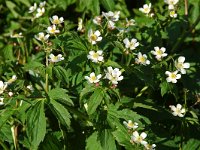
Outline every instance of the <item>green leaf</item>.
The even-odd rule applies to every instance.
[[[50,133],[46,135],[44,140],[40,145],[39,150],[52,150],[50,149],[55,150],[60,150],[60,149],[62,146],[60,142],[55,135],[54,135]]]
[[[11,1],[6,1],[6,4],[7,6],[10,10],[15,18],[16,18],[20,15],[14,10],[16,6],[16,4]]]
[[[70,73],[65,70],[62,66],[56,66],[54,67],[53,68],[53,72],[58,79],[65,82],[67,84],[69,84],[69,75]]]
[[[62,103],[64,103],[68,105],[73,106],[73,102],[72,101],[67,93],[67,90],[65,89],[60,88],[56,88],[51,90],[48,92],[48,94],[50,98],[58,101]]]
[[[80,99],[82,99],[88,94],[94,91],[96,88],[95,86],[91,86],[90,84],[88,85],[81,91],[80,95]]]
[[[165,81],[160,84],[161,92],[162,97],[163,96],[170,91],[171,91],[172,87],[173,88],[168,82]]]
[[[10,117],[14,114],[16,110],[11,109],[7,109],[3,110],[0,114],[1,117],[0,122],[0,131],[1,129],[5,123],[6,123],[9,118],[10,120]]]
[[[115,7],[115,5],[114,0],[100,0],[101,3],[106,10],[107,11],[114,11]]]
[[[104,63],[104,66],[108,67],[111,66],[117,68],[122,68],[119,64],[113,61],[109,60],[108,61]]]
[[[89,115],[93,114],[96,110],[98,106],[99,106],[103,99],[104,95],[104,94],[103,90],[98,88],[99,89],[96,89],[89,99],[88,102],[88,113]]]
[[[200,149],[200,141],[197,139],[191,139],[183,146],[183,150],[196,150]]]
[[[133,147],[131,143],[130,142],[131,137],[130,136],[128,133],[128,132],[123,126],[119,125],[116,131],[112,132],[113,135],[119,144],[123,146],[128,150],[133,150]]]
[[[103,148],[101,146],[100,142],[98,138],[98,133],[96,131],[91,135],[90,135],[88,139],[86,141],[86,150],[103,150]]]
[[[28,110],[27,115],[27,133],[31,146],[30,150],[31,149],[35,150],[39,148],[38,147],[41,141],[43,141],[44,138],[46,133],[46,120],[44,110],[44,101],[40,100],[42,101],[39,101],[33,106]]]
[[[15,58],[13,52],[13,46],[12,45],[8,45],[3,48],[5,49],[2,49],[4,58],[6,60],[11,60],[11,61],[15,60]]]
[[[99,132],[100,139],[101,145],[104,150],[116,150],[117,149],[115,143],[115,139],[114,139],[110,129],[106,129],[101,132]]]
[[[52,99],[50,101],[50,108],[56,117],[60,121],[62,125],[70,127],[70,122],[71,124],[70,118],[71,118],[70,114],[66,108],[64,106]]]

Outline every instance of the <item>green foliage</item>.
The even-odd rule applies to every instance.
[[[105,150],[136,150],[151,149],[152,144],[156,144],[155,150],[173,150],[177,149],[190,150],[200,150],[200,134],[194,134],[200,132],[199,124],[200,70],[199,48],[200,40],[200,0],[188,0],[188,7],[182,0],[173,6],[177,17],[173,15],[167,3],[162,0],[152,1],[150,12],[146,13],[141,9],[145,3],[149,5],[150,1],[104,0],[49,0],[45,3],[39,0],[10,0],[6,1],[0,0],[0,25],[2,29],[0,33],[0,132],[0,149],[11,150],[17,149],[46,150],[70,149]],[[148,134],[146,138],[141,140],[147,141],[149,145],[143,143],[133,136],[138,133]],[[156,48],[166,48],[166,52],[160,51],[155,52]],[[182,64],[177,62],[182,57],[186,60]],[[58,16],[58,20],[54,20],[56,15]],[[56,29],[49,29],[55,26]],[[163,53],[168,54],[163,57]]]

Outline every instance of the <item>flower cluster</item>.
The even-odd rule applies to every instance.
[[[6,82],[0,81],[0,95],[4,93],[8,86],[17,80],[17,76],[15,75],[13,75],[11,79],[10,79]],[[4,105],[4,98],[0,97],[0,105]],[[14,94],[12,92],[8,92],[8,95],[11,96]]]
[[[112,69],[114,68],[111,67],[107,67],[107,70],[105,70],[105,78],[109,80],[112,84],[113,85],[117,86],[118,82],[122,80],[123,80],[123,76],[121,75],[122,73],[119,69],[119,68]],[[87,76],[85,76],[85,79],[89,81],[89,83],[96,83],[100,82],[100,78],[103,76],[100,74],[96,76],[94,72],[92,72],[89,77]]]
[[[165,3],[168,4],[168,8],[170,12],[170,17],[175,18],[177,17],[176,8],[176,6],[179,1],[180,0],[164,0]]]
[[[41,17],[45,12],[45,9],[46,1],[42,2],[41,3],[40,1],[39,6],[38,8],[37,3],[34,3],[34,5],[30,7],[29,8],[29,12],[27,13],[34,13],[36,11],[35,15],[34,15],[33,19]]]
[[[110,11],[108,12],[102,12],[102,15],[100,16],[95,16],[93,20],[93,23],[97,25],[100,25],[101,27],[103,17],[105,17],[107,21],[107,28],[111,30],[115,29],[116,28],[115,24],[119,19],[120,15],[120,11],[116,11],[114,12]]]
[[[59,18],[57,15],[52,16],[50,19],[51,24],[52,22],[52,26],[49,26],[47,29],[47,33],[55,35],[54,34],[60,33],[60,31],[61,30],[57,29],[57,25],[59,25],[63,23],[64,22],[64,18],[62,17]]]
[[[156,146],[157,145],[153,144],[152,145],[148,143],[145,139],[146,139],[147,135],[145,132],[142,132],[140,135],[138,131],[135,130],[138,128],[138,123],[134,122],[133,124],[132,120],[128,120],[128,122],[124,121],[123,122],[123,123],[129,131],[130,134],[131,132],[131,137],[130,142],[133,144],[140,144],[144,146],[146,150],[154,150]]]
[[[169,82],[176,83],[178,78],[179,80],[181,77],[181,75],[182,74],[185,74],[186,74],[186,68],[187,70],[190,66],[190,64],[188,63],[184,63],[185,61],[185,57],[181,56],[175,61],[175,66],[177,70],[172,72],[168,71],[165,72],[165,73],[168,77],[166,78],[167,82]],[[180,74],[177,74],[180,72],[181,73],[181,74]]]

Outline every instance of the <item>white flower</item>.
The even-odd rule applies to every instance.
[[[138,131],[134,131],[131,137],[131,141],[135,142],[135,143],[144,145],[148,143],[145,141],[144,140],[147,136],[148,135],[144,132],[143,132],[139,135]]]
[[[35,17],[37,18],[41,17],[44,13],[45,12],[45,8],[43,7],[44,8],[39,8],[37,9],[37,13]]]
[[[50,18],[51,23],[56,25],[60,24],[64,22],[64,18],[62,17],[59,18],[57,15],[53,15],[55,16],[52,16],[52,18]]]
[[[29,8],[29,12],[27,13],[33,13],[37,8],[37,4],[35,2],[34,5]]]
[[[89,83],[98,83],[99,82],[101,77],[103,76],[100,74],[96,76],[94,72],[92,72],[89,77],[87,76],[85,76],[85,79],[88,80]]]
[[[48,34],[45,35],[43,32],[39,32],[41,33],[38,33],[38,35],[35,35],[35,38],[40,41],[47,41],[48,40],[50,35]]]
[[[8,94],[11,98],[13,96],[13,92],[8,92]]]
[[[116,28],[115,23],[114,22],[109,20],[108,23],[108,29],[112,30]]]
[[[60,33],[60,32],[57,28],[56,30],[56,26],[54,25],[50,26],[47,28],[47,33],[52,34]]]
[[[96,30],[93,34],[93,30],[91,28],[88,33],[88,39],[91,44],[92,42],[92,46],[93,45],[97,43],[97,41],[101,41],[102,40],[101,33],[100,34],[99,30]]]
[[[150,2],[148,6],[148,4],[144,4],[143,7],[144,8],[139,8],[139,12],[140,11],[146,14],[147,15],[150,13],[151,9],[151,4]]]
[[[181,104],[177,104],[176,107],[173,105],[171,105],[169,106],[173,112],[171,113],[175,116],[183,117],[184,116],[186,111],[184,107],[183,109]]]
[[[172,72],[166,71],[165,74],[169,76],[166,78],[167,82],[177,83],[177,79],[180,79],[181,78],[181,74],[176,74],[179,72],[177,71]]]
[[[106,72],[106,76],[105,77],[112,82],[112,84],[116,85],[117,84],[119,83],[117,82],[123,80],[123,76],[121,76],[122,72],[117,68],[113,69],[112,67],[108,67]]]
[[[134,122],[134,123],[130,120],[127,121],[129,122],[123,121],[123,124],[129,129],[134,129],[138,128],[138,123]]]
[[[12,38],[23,38],[23,36],[21,32],[20,33],[12,34],[9,36]]]
[[[3,103],[4,98],[0,98],[0,106],[5,104],[4,103],[4,101]]]
[[[97,16],[93,19],[93,23],[97,25],[101,25],[102,20],[102,16]]]
[[[146,150],[155,150],[156,144],[153,144],[151,145],[147,143],[143,146],[145,146]]]
[[[0,81],[0,94],[2,94],[7,87],[7,84],[5,83],[2,82],[4,81]]]
[[[11,79],[10,79],[6,82],[5,83],[9,85],[10,84],[16,81],[17,80],[17,76],[15,75],[13,75]]]
[[[78,26],[77,31],[83,31],[83,20],[80,18],[78,18]]]
[[[42,1],[44,2],[40,2],[39,7],[41,7],[41,8],[45,6],[46,5],[46,1]]]
[[[181,74],[186,74],[186,70],[184,70],[190,68],[190,64],[188,63],[184,63],[185,59],[185,57],[183,56],[181,56],[178,58],[179,59],[175,61],[175,68],[176,66],[177,70],[181,72]]]
[[[59,54],[56,56],[53,55],[55,54],[50,54],[49,57],[50,57],[49,61],[51,62],[55,62],[53,63],[58,62],[64,60],[64,57],[60,54]]]
[[[147,59],[147,55],[146,54],[142,54],[140,51],[137,55],[138,58],[135,58],[136,63],[144,65],[149,65],[150,63],[151,62]]]
[[[160,61],[162,58],[167,56],[167,53],[165,53],[166,49],[167,48],[161,47],[162,48],[156,47],[154,47],[154,51],[151,51],[152,54],[155,55],[155,58]]]
[[[109,20],[114,21],[114,22],[119,20],[120,12],[121,11],[116,11],[114,12],[110,11],[106,13],[104,12],[101,13]]]
[[[90,51],[88,56],[86,57],[91,60],[93,61],[91,62],[100,63],[98,62],[103,62],[104,60],[103,55],[103,51],[102,50],[98,50],[97,52],[93,51]]]
[[[164,0],[164,2],[168,4],[168,8],[169,10],[173,10],[175,5],[180,1],[178,0]]]
[[[130,42],[128,38],[126,38],[122,41],[124,42],[126,48],[130,48],[130,50],[132,50],[137,49],[135,48],[139,46],[139,42],[137,42],[137,39],[133,39],[135,38],[131,39],[131,40]]]
[[[29,86],[25,87],[31,91],[35,90],[34,89],[32,85],[27,85]]]
[[[175,18],[177,17],[177,15],[175,11],[173,10],[171,10],[170,13],[170,17]]]
[[[135,25],[135,20],[133,19],[128,20],[126,17],[126,27],[132,26]]]

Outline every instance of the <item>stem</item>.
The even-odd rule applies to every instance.
[[[9,150],[9,149],[5,143],[0,140],[0,144],[3,148],[5,150]]]
[[[174,46],[171,51],[171,53],[175,52],[177,48],[178,50],[179,47],[185,39],[189,33],[190,33],[194,30],[196,26],[200,21],[200,14],[194,23],[190,28],[188,31],[183,32],[181,36],[174,45]]]
[[[185,16],[188,16],[188,0],[185,0]]]
[[[46,51],[46,70],[45,81],[46,79],[45,84],[45,89],[47,93],[48,91],[48,75],[47,71],[48,63],[48,53]]]

